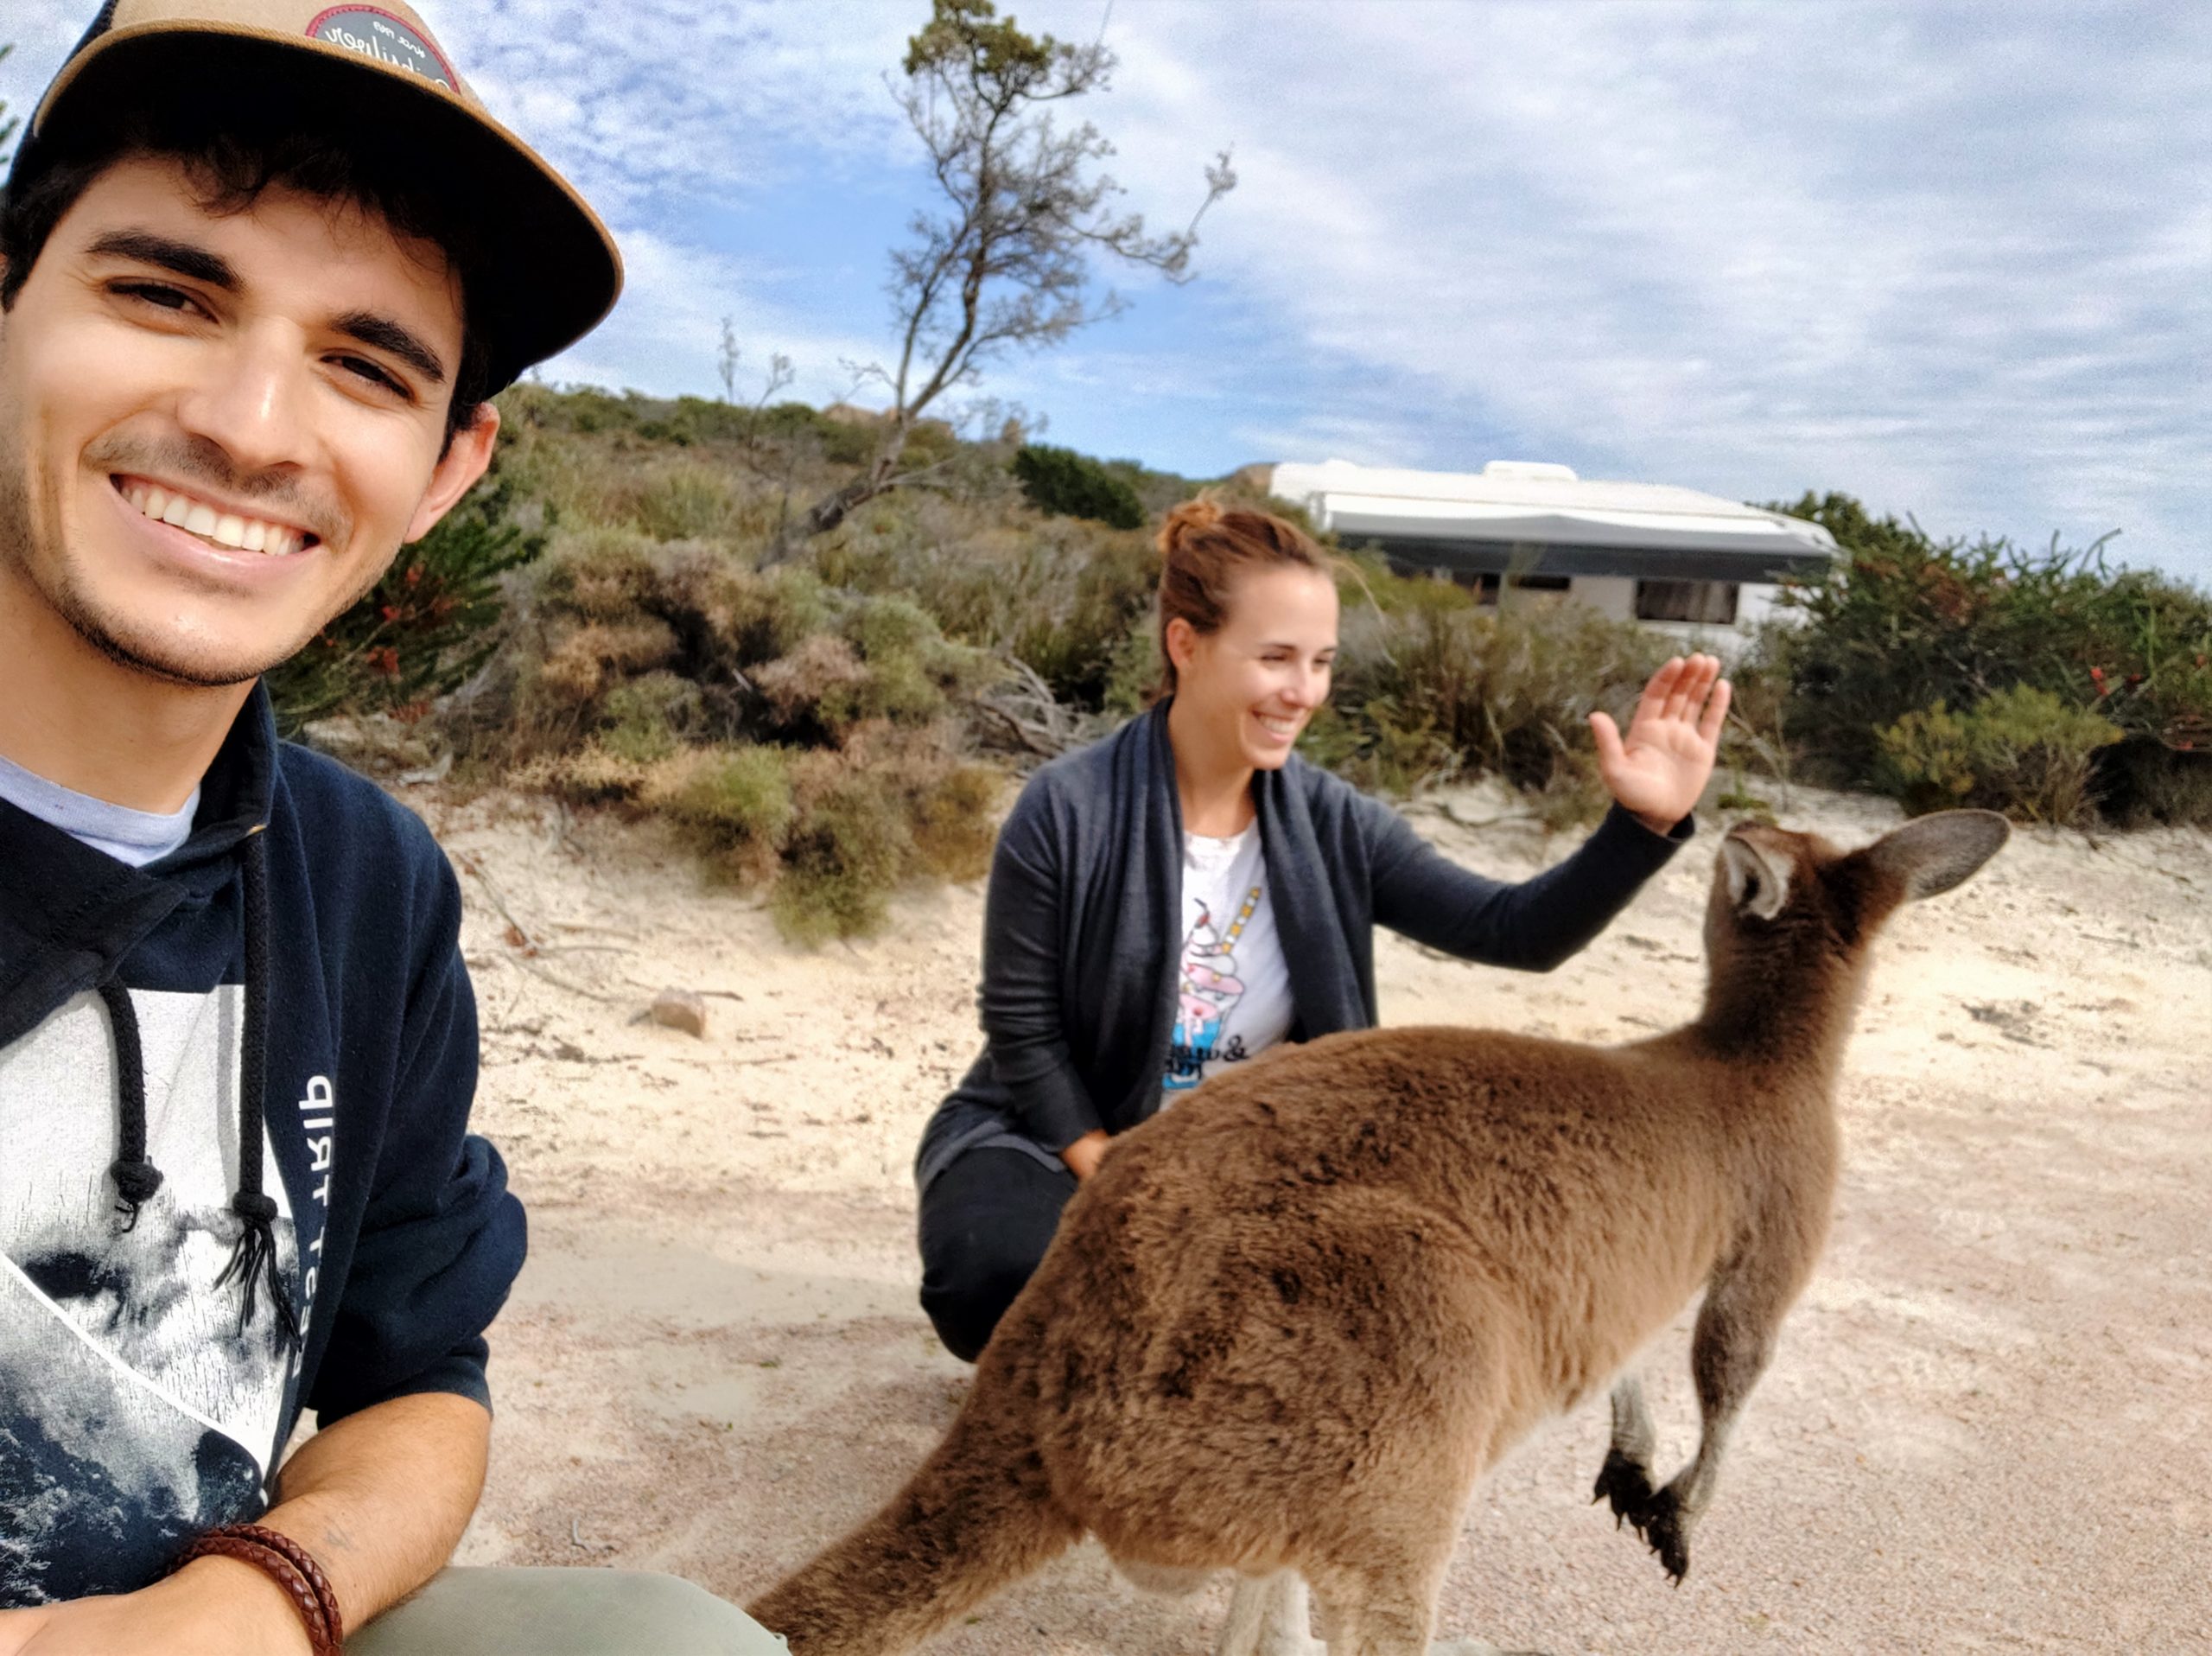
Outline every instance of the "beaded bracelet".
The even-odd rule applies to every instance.
[[[217,1527],[198,1536],[185,1547],[172,1567],[172,1573],[200,1557],[226,1557],[260,1569],[288,1594],[305,1626],[315,1656],[343,1656],[344,1627],[334,1590],[310,1552],[290,1537],[258,1525],[241,1524]]]

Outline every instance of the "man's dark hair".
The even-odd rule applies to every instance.
[[[35,175],[0,193],[0,311],[11,309],[43,247],[60,220],[102,174],[129,156],[171,157],[183,163],[207,209],[220,213],[247,212],[266,189],[283,188],[337,203],[352,203],[381,219],[399,236],[438,245],[460,277],[463,303],[463,347],[451,381],[444,444],[473,422],[490,387],[489,350],[469,314],[480,299],[474,277],[485,265],[466,212],[453,200],[415,181],[432,176],[436,158],[401,140],[365,151],[359,136],[302,124],[297,105],[282,99],[260,118],[175,111],[120,117],[91,141],[47,156]]]

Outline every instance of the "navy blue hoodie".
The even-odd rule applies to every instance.
[[[458,948],[459,889],[446,860],[420,820],[342,766],[276,738],[265,692],[257,688],[207,776],[190,838],[168,858],[134,869],[0,800],[0,1608],[134,1589],[156,1578],[194,1532],[260,1513],[271,1474],[303,1408],[324,1424],[399,1395],[442,1391],[486,1400],[484,1337],[524,1258],[524,1220],[496,1151],[465,1131],[478,1068],[474,1001]]]

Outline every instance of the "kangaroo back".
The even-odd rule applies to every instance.
[[[946,1436],[902,1490],[875,1514],[747,1608],[756,1621],[785,1636],[793,1656],[895,1656],[1078,1540],[1082,1527],[1057,1506],[1015,1398],[1007,1395],[987,1359],[983,1372]]]

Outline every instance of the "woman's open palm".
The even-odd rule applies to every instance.
[[[1692,811],[1709,780],[1731,699],[1731,685],[1719,677],[1720,663],[1713,655],[1698,654],[1671,659],[1655,672],[1644,689],[1624,738],[1610,716],[1601,711],[1590,715],[1601,778],[1616,800],[1657,831],[1666,832]]]

